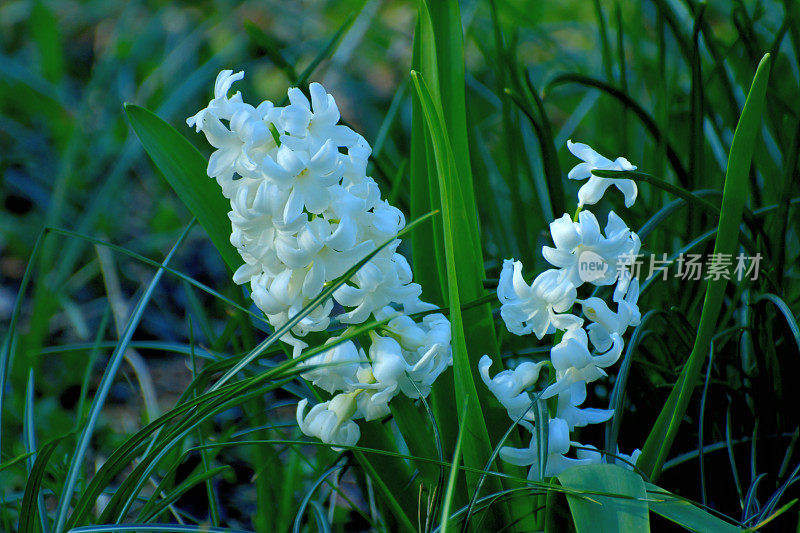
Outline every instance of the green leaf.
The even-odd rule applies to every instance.
[[[57,19],[49,8],[42,0],[38,0],[34,3],[29,19],[31,34],[39,50],[41,58],[41,69],[44,77],[53,82],[58,82],[64,74],[64,66],[63,47]]]
[[[37,514],[36,508],[42,482],[45,474],[46,468],[51,456],[62,440],[69,436],[69,434],[57,438],[44,445],[38,452],[29,474],[25,487],[22,503],[20,509],[20,518],[18,530],[21,533],[33,532],[37,530],[35,526]]]
[[[567,499],[577,532],[597,533],[627,531],[640,533],[649,532],[649,523],[648,506],[646,500],[647,494],[644,482],[638,474],[615,465],[605,464],[594,464],[571,467],[556,477],[565,488],[592,492],[585,496],[567,493]]]
[[[24,272],[15,301],[8,326],[8,330],[3,339],[3,343],[0,349],[0,391],[5,391],[7,379],[11,372],[17,345],[17,334],[16,327],[22,312],[25,295],[30,283],[36,265],[40,259],[40,254],[43,248],[42,244],[47,231],[42,228],[35,242],[32,253]],[[5,406],[4,401],[5,394],[0,393],[0,438],[3,433],[2,415]]]
[[[183,495],[195,486],[205,482],[227,470],[233,470],[229,464],[221,466],[199,472],[192,475],[160,499],[151,498],[141,510],[137,519],[143,522],[148,522],[157,517],[169,506],[176,501]]]
[[[743,530],[703,510],[684,499],[678,497],[648,482],[646,486],[650,510],[655,513],[690,530],[699,533],[713,531],[719,533],[729,533],[739,532]]]
[[[685,413],[711,342],[722,304],[727,280],[723,278],[718,280],[708,279],[705,297],[696,338],[690,356],[658,417],[648,437],[637,465],[651,480],[657,479]],[[755,144],[760,128],[770,67],[770,57],[767,53],[759,64],[739,121],[736,128],[729,156],[714,252],[716,254],[734,254],[737,245],[744,204],[748,196],[750,166]]]
[[[303,70],[295,81],[295,86],[305,86],[309,78],[321,63],[335,52],[342,39],[349,29],[356,17],[351,14],[345,20],[330,39],[327,42],[324,48],[318,53],[307,67]]]
[[[158,269],[153,276],[133,310],[120,337],[120,340],[110,357],[91,405],[87,419],[79,437],[75,450],[70,462],[63,490],[57,507],[53,530],[57,533],[64,531],[73,493],[83,469],[84,460],[89,447],[101,412],[133,335],[156,288],[165,270]],[[192,227],[193,222],[183,232],[162,263],[168,264]]]
[[[227,216],[231,206],[221,194],[217,185],[206,173],[207,161],[193,145],[174,128],[149,110],[133,104],[126,104],[125,109],[132,126],[148,154],[169,184],[204,229],[231,271],[235,271],[243,262],[229,240],[230,234],[230,223]]]
[[[413,65],[420,70],[412,75],[418,97],[414,100],[415,120],[412,133],[412,215],[424,205],[442,210],[441,224],[436,224],[431,235],[416,234],[413,244],[415,272],[425,291],[438,286],[442,294],[441,301],[451,307],[450,319],[453,330],[454,364],[453,377],[441,376],[434,387],[432,405],[439,422],[444,449],[450,450],[454,448],[458,421],[449,414],[460,410],[466,397],[477,397],[480,407],[466,424],[469,438],[464,444],[462,452],[466,466],[480,469],[491,452],[490,441],[499,439],[506,429],[504,419],[488,401],[488,391],[483,387],[477,388],[477,359],[486,353],[497,360],[498,351],[491,310],[488,304],[477,306],[461,313],[459,302],[479,300],[486,293],[482,283],[485,276],[476,202],[471,169],[465,98],[462,24],[457,1],[427,2],[419,1],[419,15],[415,37]],[[467,475],[467,482],[473,489],[478,481],[476,476]]]
[[[417,530],[410,516],[414,516],[416,495],[407,489],[410,474],[404,462],[393,459],[380,458],[374,459],[361,451],[353,451],[354,456],[366,473],[374,483],[378,493],[391,511],[392,518],[397,521],[396,527],[402,531],[411,533]],[[364,445],[385,450],[391,448],[391,440],[383,429],[371,424],[363,424],[362,429],[362,439]]]
[[[176,533],[251,533],[248,531],[235,529],[215,527],[209,527],[205,524],[201,525],[185,525],[165,523],[166,524],[119,524],[101,525],[80,527],[72,529],[70,533]]]
[[[410,212],[412,219],[440,206],[437,180],[432,178],[436,171],[431,148],[429,144],[429,135],[419,99],[412,97],[412,124],[410,154]],[[422,286],[422,298],[441,307],[446,304],[445,267],[441,225],[439,218],[433,220],[431,227],[423,228],[415,234],[411,240],[413,261],[416,281]],[[421,5],[414,36],[412,56],[412,68],[419,69],[427,79],[434,81],[438,78],[435,62],[435,43],[430,26],[430,18],[424,15]]]
[[[68,526],[72,527],[83,522],[99,494],[119,470],[129,464],[131,460],[142,452],[147,436],[155,432],[160,433],[164,424],[182,415],[187,417],[163,436],[157,436],[145,457],[140,459],[136,467],[116,489],[100,517],[100,521],[112,520],[114,516],[123,517],[160,460],[188,434],[220,409],[226,409],[242,403],[251,397],[256,397],[264,393],[263,387],[276,388],[282,385],[283,381],[297,378],[300,372],[299,364],[315,354],[333,347],[329,344],[308,350],[298,357],[249,378],[227,383],[250,363],[265,354],[266,350],[314,308],[330,297],[332,293],[377,253],[392,242],[395,238],[388,240],[356,264],[309,303],[296,315],[247,354],[222,360],[216,365],[209,365],[201,374],[204,379],[196,381],[185,392],[178,405],[129,439],[110,456],[83,492],[70,517]],[[195,390],[206,390],[206,378],[232,366],[205,394],[189,399]],[[401,237],[435,214],[430,213],[409,223],[396,237]],[[374,328],[374,323],[354,328],[350,337],[343,335],[339,341],[354,337]],[[406,491],[401,496],[410,496]],[[267,386],[258,386],[268,382]]]
[[[27,452],[1,463],[0,464],[0,473],[9,468],[15,465],[24,461],[35,454],[32,452]]]
[[[25,403],[23,425],[23,442],[27,452],[32,454],[28,461],[28,475],[30,475],[36,460],[35,451],[37,446],[36,442],[34,406],[34,372],[31,367],[29,373],[25,396]],[[37,501],[38,513],[42,529],[42,531],[47,531],[47,513],[42,494],[37,494]]]
[[[442,210],[448,294],[452,332],[453,362],[456,403],[461,410],[468,399],[478,397],[473,371],[475,366],[468,355],[464,324],[460,307],[462,279],[470,274],[462,269],[468,266],[463,255],[457,254],[456,248],[470,244],[459,241],[457,229],[465,228],[464,209],[458,209],[459,196],[456,190],[458,175],[454,164],[452,151],[445,130],[441,109],[434,101],[420,74],[412,71],[412,77],[431,136],[436,164]],[[466,466],[481,469],[485,460],[492,453],[484,416],[473,416],[460,421],[461,425],[466,425],[471,438],[464,446],[464,458]],[[474,489],[478,482],[477,476],[467,476],[469,486]]]
[[[456,488],[456,482],[458,475],[458,466],[461,459],[461,451],[466,424],[462,424],[460,428],[453,455],[452,464],[448,478],[447,486],[442,506],[442,510],[440,526],[440,533],[447,533],[450,522],[450,510],[453,501]],[[463,405],[461,413],[461,420],[467,419],[468,415],[469,399]]]

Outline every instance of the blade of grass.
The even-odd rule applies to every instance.
[[[521,169],[525,163],[521,155],[525,153],[521,145],[522,139],[519,133],[519,122],[507,99],[501,98],[501,114],[503,126],[504,145],[508,147],[507,153],[502,158],[498,158],[498,164],[507,163],[503,176],[512,192],[510,199],[512,220],[519,222],[511,225],[510,233],[515,237],[515,249],[506,249],[506,253],[532,261],[530,250],[536,248],[530,240],[533,233],[530,218],[525,216],[525,208],[523,204],[521,195],[512,193],[521,190]],[[499,95],[514,76],[517,68],[513,56],[513,52],[508,48],[501,28],[495,0],[489,0],[490,9],[495,43],[496,55],[495,65],[496,91]]]
[[[112,516],[123,517],[134,502],[137,495],[162,457],[200,421],[189,419],[186,427],[176,429],[164,437],[169,443],[154,447],[147,456],[125,480],[106,505],[101,521],[110,520]],[[264,351],[287,332],[306,315],[332,295],[334,291],[353,275],[368,261],[383,248],[395,240],[390,239],[373,251],[311,301],[298,313],[250,352],[238,360],[210,389],[208,395],[222,390],[227,382],[254,360],[263,355]],[[401,236],[432,216],[433,212],[410,223],[396,236]],[[91,504],[91,499],[82,498],[80,514],[74,520],[80,520]],[[310,356],[309,352],[288,362],[292,368]],[[261,372],[258,379],[268,379],[273,374]],[[204,413],[215,406],[211,405],[204,408]]]
[[[467,426],[466,421],[468,418],[469,399],[463,403],[460,418],[461,422],[452,461],[452,466],[448,478],[446,491],[443,499],[441,516],[440,529],[441,533],[446,533],[451,518],[450,513],[456,487],[456,482],[458,474],[458,464],[461,459],[461,451],[464,433]]]
[[[2,416],[4,405],[3,399],[5,395],[7,378],[13,365],[14,355],[17,343],[17,335],[16,328],[22,309],[22,305],[35,268],[39,260],[42,249],[42,243],[47,231],[43,229],[39,234],[35,242],[32,253],[22,277],[7,331],[0,354],[0,445],[2,441]]]
[[[299,77],[295,80],[295,85],[299,87],[304,87],[310,77],[321,63],[335,52],[337,47],[355,19],[355,14],[350,14],[329,40],[326,45],[304,70],[300,73]]]
[[[500,450],[513,431],[525,416],[534,406],[538,404],[540,396],[545,392],[543,390],[535,396],[532,402],[529,406],[510,426],[499,442],[495,446],[491,455],[484,466],[484,470],[488,471],[498,455]],[[481,474],[475,490],[466,509],[465,517],[461,529],[462,533],[467,533],[469,527],[470,519],[473,513],[476,504],[479,499],[480,492],[487,474]]]
[[[459,302],[477,300],[486,294],[481,281],[485,276],[476,202],[471,166],[466,111],[463,38],[459,2],[455,0],[428,2],[421,0],[419,4],[419,40],[415,39],[420,75],[412,76],[418,95],[421,80],[428,84],[427,97],[420,98],[420,115],[427,128],[425,148],[428,159],[427,188],[432,204],[442,208],[442,225],[437,228],[440,247],[439,281],[451,310],[450,316],[454,342],[454,371],[451,380],[437,381],[433,403],[446,449],[453,449],[455,433],[452,418],[447,415],[458,410],[466,395],[477,398],[480,406],[475,412],[483,414],[482,420],[471,422],[476,431],[464,445],[463,454],[466,464],[479,467],[490,453],[491,447],[485,435],[498,439],[506,429],[502,416],[492,416],[498,409],[487,401],[488,390],[474,388],[477,378],[477,359],[484,353],[498,361],[498,350],[491,311],[488,305],[479,306],[461,313]],[[477,480],[467,476],[468,484]]]
[[[650,483],[646,483],[649,510],[689,530],[699,533],[704,533],[712,531],[722,533],[741,533],[742,529],[711,514],[688,501]]]
[[[698,332],[692,351],[656,422],[648,437],[637,465],[652,481],[657,478],[672,444],[698,378],[698,373],[705,359],[721,307],[727,280],[708,280]],[[743,111],[735,132],[727,168],[721,211],[714,252],[733,254],[738,240],[740,224],[745,201],[751,160],[760,127],[771,58],[766,54],[759,64]]]
[[[133,128],[148,154],[169,184],[206,231],[209,237],[231,271],[235,271],[243,262],[230,242],[230,225],[226,216],[230,208],[228,201],[222,196],[206,174],[207,162],[201,153],[182,135],[169,124],[147,109],[133,104],[125,104],[125,110]]]
[[[18,529],[19,533],[35,533],[36,529],[35,525],[38,514],[35,509],[36,503],[40,494],[40,490],[47,466],[52,455],[62,440],[70,436],[69,434],[52,440],[44,445],[38,452],[25,486],[24,494],[20,509]]]
[[[29,373],[25,396],[25,402],[23,426],[23,442],[27,453],[31,454],[28,460],[28,475],[30,476],[35,462],[37,443],[35,431],[34,398],[34,372],[31,367]],[[44,533],[49,532],[46,508],[44,502],[43,495],[39,492],[37,495],[37,509],[41,528]]]
[[[62,39],[57,19],[47,5],[42,0],[38,0],[34,2],[29,21],[31,34],[39,50],[42,72],[45,78],[52,82],[58,82],[64,74],[64,61]]]
[[[198,396],[193,395],[196,390],[205,390],[208,379],[225,367],[230,366],[232,362],[224,360],[204,368],[198,380],[189,386],[179,401],[177,406],[132,436],[113,452],[97,473],[81,496],[70,519],[70,526],[82,521],[105,486],[113,480],[130,462],[138,458],[139,462],[143,461],[139,456],[149,436],[170,422],[188,414],[200,406],[205,410],[196,414],[195,420],[186,422],[180,431],[186,433],[221,410],[232,407],[230,404],[221,404],[227,398],[236,400],[236,405],[245,401],[244,394],[248,397],[264,393],[260,384],[285,377],[285,369],[293,369],[289,379],[293,378],[307,369],[298,369],[297,365],[303,361],[330,348],[334,345],[357,337],[388,321],[388,319],[354,328],[348,333],[339,337],[333,344],[327,344],[308,350],[296,359],[289,360],[265,372],[261,372],[252,377],[225,386],[216,391],[206,392]],[[374,425],[367,425],[362,431],[362,439],[368,431]],[[422,459],[404,455],[402,458],[417,461]],[[386,482],[395,482],[397,478],[388,477]],[[303,444],[303,442],[286,442],[290,444]],[[121,486],[115,493],[121,492]],[[164,439],[173,438],[168,435]],[[397,507],[401,512],[403,507]]]
[[[556,143],[551,123],[546,113],[543,101],[537,89],[530,78],[530,73],[526,70],[524,74],[525,85],[524,90],[530,102],[532,98],[537,110],[541,133],[539,140],[545,174],[547,181],[547,188],[551,201],[552,211],[555,217],[566,211],[563,179],[557,153]]]
[[[625,390],[633,360],[633,356],[640,343],[645,339],[650,332],[643,327],[656,316],[665,311],[659,310],[649,310],[641,319],[640,324],[636,327],[626,348],[622,363],[617,373],[609,400],[609,409],[614,410],[614,415],[606,422],[605,433],[606,453],[612,455],[617,453],[617,441],[624,413],[625,399]]]
[[[440,207],[438,181],[431,178],[435,171],[432,150],[428,143],[429,133],[420,103],[412,94],[412,124],[410,154],[410,210],[412,218]],[[447,304],[446,274],[441,220],[437,217],[429,228],[416,232],[412,240],[412,254],[415,270],[415,275],[422,288],[422,298],[444,308]],[[435,45],[429,19],[424,13],[421,4],[414,35],[412,55],[412,66],[430,74],[433,82],[437,80],[435,56],[427,50]],[[443,428],[444,440],[450,443],[455,434],[452,424],[448,423]],[[434,388],[434,404],[439,403],[437,390],[443,387],[438,383]]]
[[[206,525],[188,525],[168,524],[124,524],[96,525],[73,528],[70,533],[136,533],[140,532],[145,533],[251,533],[253,532],[245,530],[216,527],[210,527]]]
[[[557,476],[563,486],[578,490],[609,493],[609,495],[595,494],[591,496],[592,501],[567,495],[567,499],[577,533],[588,533],[600,531],[626,531],[646,533],[650,531],[648,504],[644,500],[647,496],[645,484],[639,475],[616,465],[604,464],[577,465],[568,469]]]
[[[202,471],[187,478],[162,498],[157,501],[154,497],[148,502],[157,502],[152,505],[143,507],[136,521],[147,522],[157,517],[168,507],[195,486],[207,482],[212,478],[226,471],[234,469],[229,465],[225,465]]]
[[[91,405],[86,423],[83,428],[70,461],[70,465],[57,507],[53,530],[57,533],[63,532],[66,524],[67,514],[71,503],[72,495],[83,467],[83,462],[92,438],[99,416],[120,366],[127,348],[164,271],[159,268],[154,275],[130,316],[116,348],[110,357],[97,391]],[[177,241],[165,258],[163,264],[167,266],[194,224],[194,219],[182,233]]]
[[[52,233],[71,237],[78,239],[97,245],[106,247],[135,259],[143,263],[163,270],[168,273],[174,275],[185,282],[220,300],[228,305],[245,314],[250,318],[257,320],[264,324],[269,324],[263,315],[255,313],[244,307],[240,304],[208,286],[183,273],[166,266],[159,262],[112,243],[83,234],[59,228],[51,228],[49,227],[45,229],[48,233]]]
[[[624,41],[625,32],[622,11],[620,1],[615,1],[615,12],[617,35],[617,60],[619,68],[619,86],[623,93],[628,93],[628,80],[626,59]],[[629,144],[628,121],[627,110],[624,105],[621,105],[620,130],[621,139],[620,148],[620,152],[627,153]]]
[[[766,293],[761,295],[756,299],[756,303],[764,301],[768,301],[774,305],[780,312],[783,316],[790,331],[793,337],[799,354],[800,354],[800,327],[791,310],[784,300],[774,294]]]
[[[243,26],[251,41],[261,48],[272,63],[281,70],[283,70],[289,81],[294,81],[298,79],[298,75],[295,69],[283,56],[281,49],[281,44],[250,20],[245,20]]]
[[[689,175],[690,181],[688,185],[693,189],[696,181],[703,175],[704,163],[704,136],[703,132],[704,114],[704,93],[699,39],[706,5],[701,3],[695,13],[692,37],[693,47],[691,61],[691,70],[692,74],[690,94],[689,159]]]
[[[614,82],[612,56],[609,39],[607,32],[607,25],[606,21],[600,0],[594,0],[593,4],[595,9],[595,14],[597,18],[597,24],[599,35],[601,54],[601,61],[607,81],[610,83]]]
[[[7,469],[12,467],[34,455],[34,452],[27,452],[4,462],[0,463],[0,473]]]
[[[460,307],[459,281],[462,277],[456,267],[463,268],[464,264],[456,259],[456,228],[462,229],[464,211],[454,211],[457,198],[454,181],[458,179],[453,162],[451,147],[445,132],[443,118],[420,74],[412,71],[412,78],[431,134],[440,185],[440,196],[444,229],[445,255],[447,266],[447,280],[452,336],[456,404],[463,408],[464,403],[470,398],[479,398],[475,385],[472,364],[469,357]],[[467,425],[471,438],[464,449],[465,464],[469,466],[480,467],[491,452],[489,437],[483,416],[475,416],[461,422]],[[468,484],[473,490],[478,479],[468,479]],[[462,242],[459,246],[470,245]]]
[[[216,495],[210,478],[205,480],[206,495],[208,500],[209,512],[209,519],[214,527],[219,527],[220,523],[220,515],[218,507]],[[194,336],[193,328],[191,318],[189,318],[189,336],[191,371],[193,380],[197,379],[197,365],[195,353]],[[211,458],[208,452],[204,450],[201,453],[201,459],[203,470],[207,472],[211,470]],[[206,443],[205,432],[201,425],[197,430],[198,441],[201,446]],[[192,292],[187,288],[186,290],[187,294]]]
[[[299,506],[292,529],[293,533],[299,533],[302,523],[302,519],[314,493],[319,486],[326,480],[329,475],[343,467],[343,465],[336,465],[326,471],[321,475],[317,479],[309,488]],[[317,524],[321,532],[323,529],[322,524],[318,520]],[[326,520],[323,524],[328,525]]]
[[[776,278],[779,286],[783,287],[786,282],[784,276],[786,250],[789,246],[787,229],[789,222],[789,209],[792,186],[800,182],[800,175],[798,175],[798,154],[800,150],[800,120],[798,120],[788,152],[785,158],[782,181],[783,181],[779,205],[772,227],[774,231],[769,232],[773,239],[772,255],[777,269]]]

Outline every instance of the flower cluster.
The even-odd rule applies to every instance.
[[[641,317],[638,307],[639,282],[625,266],[625,258],[638,255],[641,244],[638,236],[612,211],[602,232],[595,214],[583,209],[584,205],[597,203],[610,185],[614,185],[624,194],[626,206],[630,207],[636,199],[637,189],[633,180],[603,178],[592,175],[593,170],[632,170],[636,168],[622,157],[612,162],[583,144],[568,142],[568,149],[583,161],[568,174],[571,179],[590,179],[579,190],[579,213],[574,219],[567,214],[549,224],[554,247],[542,247],[543,258],[554,267],[539,274],[529,286],[523,278],[521,261],[504,261],[497,292],[501,304],[501,315],[509,331],[517,335],[535,334],[539,340],[548,334],[555,334],[556,340],[550,351],[549,361],[522,362],[512,370],[503,370],[490,378],[491,359],[486,355],[479,361],[479,372],[488,388],[507,410],[509,417],[531,431],[530,445],[523,449],[503,447],[499,456],[510,464],[530,466],[529,479],[556,475],[571,465],[602,462],[601,453],[591,446],[586,446],[570,441],[570,434],[575,428],[606,421],[614,415],[613,410],[581,407],[587,396],[586,384],[606,376],[605,370],[619,359],[624,346],[623,337],[628,327],[638,325]],[[556,398],[555,407],[548,420],[536,420],[532,407],[534,398],[528,391],[537,385],[541,369],[551,367],[550,381],[538,396],[542,400]],[[548,424],[547,462],[545,472],[539,472],[538,443],[534,425]],[[614,286],[611,306],[598,296],[578,298],[579,289],[586,284],[593,286]],[[633,464],[638,457],[638,450],[631,456],[619,456]],[[566,455],[572,446],[578,448],[575,459]],[[572,313],[577,303],[585,318]]]
[[[301,339],[310,332],[327,330],[333,320],[346,324],[360,324],[371,318],[390,321],[378,332],[371,332],[371,346],[366,351],[351,340],[329,339],[335,346],[303,362],[305,378],[333,395],[332,400],[317,404],[306,414],[307,400],[298,403],[297,422],[304,433],[335,445],[355,445],[361,433],[354,419],[376,420],[389,414],[388,401],[401,392],[412,398],[427,396],[434,380],[452,363],[449,321],[441,314],[429,314],[417,322],[408,315],[436,308],[420,300],[421,287],[412,281],[412,271],[406,259],[396,251],[401,241],[395,237],[406,224],[402,212],[382,199],[377,183],[366,173],[371,149],[365,138],[339,122],[340,114],[334,98],[318,83],[309,84],[310,101],[299,88],[288,89],[289,104],[281,108],[266,100],[255,107],[244,102],[239,91],[229,97],[231,85],[245,75],[224,69],[216,79],[213,100],[186,123],[203,133],[215,150],[209,160],[208,175],[216,180],[230,204],[231,240],[245,263],[233,275],[237,284],[249,283],[252,299],[274,328],[279,328],[304,309],[332,281],[387,242],[356,274],[334,292],[332,298],[312,310],[281,339],[292,346],[295,359],[308,344]]]

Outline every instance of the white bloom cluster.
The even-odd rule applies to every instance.
[[[311,101],[297,88],[288,89],[289,104],[281,108],[266,100],[256,107],[244,102],[239,91],[229,97],[231,85],[245,75],[224,69],[216,79],[213,100],[186,123],[203,133],[215,149],[208,164],[208,176],[215,178],[230,203],[231,240],[245,263],[233,274],[236,284],[249,283],[253,300],[275,329],[281,327],[321,293],[325,285],[339,277],[386,241],[393,241],[377,253],[326,301],[305,317],[281,339],[292,346],[294,358],[308,345],[300,339],[310,332],[327,330],[332,319],[345,324],[360,324],[372,317],[381,320],[392,318],[380,333],[372,332],[368,353],[349,339],[302,363],[309,368],[303,376],[335,397],[314,407],[306,414],[307,401],[298,404],[297,419],[302,432],[331,444],[354,445],[361,434],[353,418],[377,419],[389,413],[388,401],[401,392],[412,398],[428,395],[432,383],[452,362],[449,321],[441,314],[429,314],[417,323],[407,315],[436,308],[420,300],[421,287],[412,281],[412,271],[406,259],[396,251],[401,241],[395,237],[406,224],[402,212],[382,199],[377,183],[366,173],[371,147],[361,135],[339,123],[340,114],[334,98],[317,82],[309,86]]]
[[[538,447],[534,425],[540,423],[548,423],[547,465],[543,476],[556,475],[571,465],[602,462],[602,454],[594,448],[570,441],[570,432],[575,428],[606,421],[614,415],[613,410],[580,407],[587,397],[586,384],[608,375],[603,370],[618,361],[624,346],[623,336],[628,327],[638,325],[641,317],[638,307],[639,282],[626,267],[626,261],[639,253],[641,243],[638,236],[612,211],[603,232],[594,214],[581,210],[584,205],[598,202],[608,187],[613,184],[624,194],[626,206],[632,205],[638,192],[633,180],[600,178],[590,174],[593,169],[614,170],[631,170],[637,168],[621,157],[612,163],[586,145],[567,141],[570,151],[584,161],[571,170],[568,178],[590,180],[579,189],[579,213],[576,221],[567,214],[550,224],[550,231],[555,247],[543,247],[542,255],[554,268],[541,272],[529,286],[523,278],[521,261],[504,261],[497,292],[501,304],[501,315],[509,331],[517,335],[535,334],[540,340],[546,334],[558,333],[557,342],[551,349],[549,361],[521,363],[512,370],[503,370],[490,378],[491,359],[486,355],[479,361],[479,372],[487,387],[507,410],[511,420],[517,420],[532,433],[530,445],[523,449],[502,447],[500,457],[511,464],[530,466],[529,479],[539,479]],[[537,421],[532,408],[533,397],[527,390],[536,386],[541,370],[546,364],[552,368],[551,381],[540,395],[541,399],[557,398],[555,411],[548,420]],[[613,296],[616,312],[600,297],[578,298],[578,289],[585,284],[600,286],[616,285]],[[575,303],[579,305],[588,322],[571,312]],[[578,448],[575,458],[565,456],[573,446]],[[635,463],[639,450],[630,456],[619,456]]]

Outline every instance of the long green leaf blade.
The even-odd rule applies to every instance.
[[[641,533],[649,532],[648,504],[644,500],[647,496],[644,480],[637,474],[615,465],[602,464],[576,466],[568,469],[557,476],[563,486],[571,489],[605,493],[604,495],[590,494],[588,499],[568,494],[567,499],[575,526],[578,533],[589,533],[627,531]]]
[[[147,109],[133,104],[126,104],[125,109],[132,126],[148,154],[173,189],[207,233],[228,267],[234,272],[243,262],[229,241],[230,231],[230,224],[227,216],[230,206],[213,181],[206,173],[207,162],[200,152],[172,126]]]
[[[692,531],[700,533],[711,531],[722,533],[730,533],[741,532],[742,529],[722,520],[687,501],[676,496],[648,482],[646,486],[650,510],[655,513]]]
[[[84,460],[103,406],[112,386],[128,346],[150,300],[165,270],[157,270],[133,311],[120,337],[120,341],[109,359],[108,364],[99,385],[88,414],[86,422],[78,440],[75,451],[72,457],[67,475],[57,508],[55,522],[53,530],[57,533],[64,531],[73,493],[82,469]],[[193,222],[183,232],[164,260],[164,265],[168,264],[192,227]]]
[[[447,273],[447,282],[452,332],[453,360],[456,402],[460,409],[468,399],[478,397],[473,374],[473,366],[469,357],[465,335],[465,328],[460,307],[460,277],[456,269],[464,267],[456,259],[456,228],[461,228],[463,211],[458,213],[455,203],[457,198],[453,191],[453,181],[457,179],[451,148],[445,133],[441,110],[433,100],[424,80],[418,72],[412,72],[412,79],[416,88],[431,135],[435,156],[440,187]],[[465,464],[469,467],[481,468],[484,462],[491,454],[491,447],[485,422],[483,416],[473,416],[460,422],[466,426],[471,438],[464,447]],[[474,476],[468,476],[468,484],[474,489],[479,480]]]
[[[744,205],[748,195],[750,166],[755,144],[760,128],[770,68],[769,54],[765,54],[758,66],[741,116],[736,128],[728,160],[720,217],[714,250],[714,254],[733,254],[736,249]],[[707,354],[721,308],[728,279],[721,278],[717,280],[709,279],[697,334],[690,356],[658,417],[648,437],[637,466],[653,480],[657,478],[685,413],[700,370]]]

